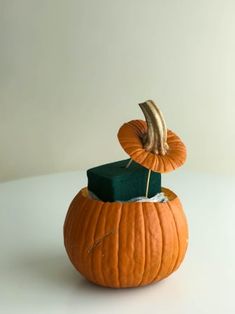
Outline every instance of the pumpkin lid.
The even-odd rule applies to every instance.
[[[152,171],[163,173],[172,171],[183,165],[186,159],[186,147],[180,138],[172,131],[166,128],[166,125],[162,113],[153,101],[149,100],[139,105],[144,114],[146,121],[140,120],[133,120],[123,124],[118,132],[118,138],[121,145],[125,151],[131,158],[131,159]]]

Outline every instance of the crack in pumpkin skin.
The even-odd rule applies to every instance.
[[[114,233],[114,231],[110,231],[100,238],[94,241],[93,245],[89,247],[87,251],[88,251],[88,254],[91,254],[93,250],[102,244],[102,243],[105,239],[106,238]]]
[[[186,249],[187,231],[186,221],[180,201],[174,193],[166,189],[162,189],[169,198],[169,203],[124,203],[118,202],[106,203],[88,198],[87,190],[84,188],[78,194],[72,202],[64,226],[65,246],[71,261],[79,272],[90,281],[100,285],[116,288],[143,286],[162,279],[166,277],[176,269],[178,268],[185,254]],[[180,242],[180,247],[176,256],[177,251],[176,243]],[[175,226],[173,220],[175,216]]]
[[[103,282],[104,285],[106,285],[105,271],[106,271],[103,266],[103,256],[102,247],[100,247],[100,249],[95,250],[91,256],[89,256],[86,251],[86,258],[92,258],[92,267],[95,271],[95,277],[97,282]],[[105,228],[109,207],[108,203],[103,203],[99,217],[99,218],[95,227],[96,227],[95,236],[94,238],[97,239],[101,238],[106,232]]]
[[[87,243],[91,243],[94,242],[96,228],[93,228],[93,226],[96,226],[99,219],[100,213],[102,209],[103,205],[102,203],[99,203],[92,212],[92,214],[91,218],[89,222],[88,228],[89,232],[86,233],[86,243],[84,247],[84,254],[86,254]],[[92,266],[92,262],[93,262],[92,258],[88,259],[87,258],[86,268],[87,266],[87,271],[89,274],[90,278],[95,278],[95,273]]]
[[[80,233],[81,237],[81,248],[80,250],[81,254],[80,258],[81,260],[81,264],[88,279],[88,280],[92,280],[92,272],[90,269],[89,264],[89,260],[86,259],[85,252],[86,254],[87,241],[89,241],[89,238],[91,235],[89,231],[90,231],[89,225],[92,220],[94,216],[94,214],[95,204],[91,204],[91,206],[87,206],[86,209],[86,213],[84,209],[83,210],[85,213],[85,217],[82,219],[80,219],[81,229],[82,227],[82,232]],[[79,240],[79,236],[77,236],[78,238]]]

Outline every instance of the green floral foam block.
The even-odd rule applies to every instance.
[[[87,170],[88,184],[88,190],[92,192],[99,198],[103,201],[107,202],[120,201],[126,201],[132,198],[140,196],[145,196],[146,192],[146,187],[148,174],[149,170],[138,164],[133,161],[127,169],[126,166],[129,160],[123,160],[114,162],[95,167]],[[150,178],[149,185],[148,197],[151,197],[161,192],[161,174],[156,172],[151,172]]]

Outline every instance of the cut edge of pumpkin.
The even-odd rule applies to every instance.
[[[80,191],[79,193],[83,196],[82,197],[89,199],[94,202],[111,203],[128,203],[126,202],[115,201],[113,202],[105,202],[101,200],[97,200],[90,197],[89,196],[88,189],[87,187],[83,187]],[[173,191],[168,188],[164,187],[162,187],[161,190],[166,196],[168,198],[168,202],[164,202],[167,203],[171,202],[178,198],[178,197]],[[137,203],[135,202],[127,202],[130,203]],[[138,202],[141,203],[147,203],[145,202]],[[161,204],[160,202],[157,204]],[[155,203],[157,202],[152,202]]]

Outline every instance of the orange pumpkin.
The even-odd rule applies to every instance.
[[[92,199],[88,195],[87,188],[83,188],[74,198],[69,208],[64,225],[64,241],[66,250],[72,263],[79,272],[90,281],[99,285],[108,287],[119,288],[143,286],[160,280],[168,276],[178,268],[184,257],[186,251],[188,238],[188,232],[186,219],[180,202],[178,198],[173,192],[168,189],[162,189],[169,200],[167,203],[149,202],[104,202]]]
[[[125,150],[134,161],[153,171],[162,173],[169,172],[183,165],[186,159],[186,147],[179,137],[171,130],[167,130],[165,122],[160,111],[151,100],[141,104],[140,106],[146,118],[146,122],[142,120],[133,120],[126,123],[119,129],[118,136],[119,141],[124,150]]]
[[[166,277],[176,270],[182,262],[187,248],[188,238],[187,222],[179,198],[170,189],[162,188],[162,190],[169,200],[165,203],[153,202],[105,202],[93,199],[89,195],[87,188],[85,186],[75,197],[70,205],[64,224],[64,244],[69,257],[72,263],[79,272],[90,281],[99,285],[108,287],[119,288],[143,286],[160,280]],[[159,110],[151,100],[140,105],[146,117],[146,122],[139,120],[132,121],[124,125],[119,131],[118,136],[121,144],[134,160],[149,169],[148,184],[151,171],[165,172],[175,169],[185,161],[186,151],[184,144],[174,133],[166,129],[164,120]],[[145,193],[148,195],[148,185]]]

